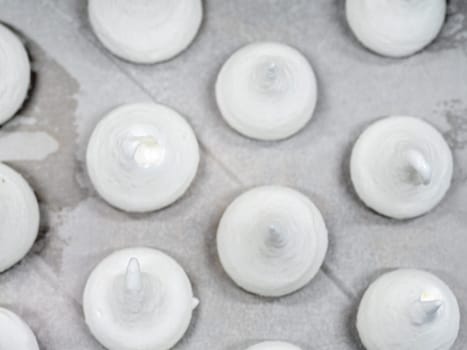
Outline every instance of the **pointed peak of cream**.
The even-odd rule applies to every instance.
[[[267,246],[274,248],[282,248],[286,243],[285,237],[283,233],[274,225],[270,225],[268,228],[268,234],[267,232],[266,242]]]
[[[132,292],[136,293],[141,291],[143,286],[142,283],[142,276],[140,264],[138,258],[132,257],[129,261],[127,267],[125,278],[125,287],[128,292]]]
[[[192,308],[194,309],[198,307],[200,303],[200,300],[198,298],[194,297],[193,296],[192,304]]]
[[[164,150],[154,137],[150,136],[147,136],[138,138],[137,144],[133,155],[134,161],[140,166],[144,168],[148,168],[155,165],[159,164],[163,158],[164,154]]]
[[[422,293],[419,299],[412,305],[411,310],[411,318],[413,323],[417,325],[421,325],[429,323],[433,321],[437,316],[444,303],[441,299],[432,295],[428,293]]]
[[[425,156],[419,151],[414,149],[411,149],[406,152],[406,156],[409,166],[414,172],[416,176],[416,180],[418,184],[429,185],[432,179],[432,169]]]

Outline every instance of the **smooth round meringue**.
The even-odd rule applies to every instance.
[[[147,248],[130,248],[115,252],[101,261],[91,274],[85,287],[83,299],[83,308],[86,322],[91,332],[102,345],[110,350],[169,350],[182,338],[189,326],[193,310],[200,303],[193,295],[191,284],[184,270],[173,258],[158,250]]]
[[[194,39],[202,22],[203,12],[201,0],[89,0],[88,11],[91,24],[96,35],[106,48],[116,55],[124,59],[138,63],[154,63],[167,60],[177,55],[187,48]]]
[[[435,276],[428,272],[410,269],[402,269],[385,274],[372,283],[365,293],[359,307],[357,318],[357,328],[361,339],[367,350],[449,350],[455,341],[459,330],[460,315],[456,298],[447,285]]]
[[[306,58],[295,49],[280,43],[268,42],[259,42],[245,46],[233,54],[223,66],[218,76],[216,84],[216,93],[217,103],[224,119],[234,129],[245,136],[262,140],[280,140],[291,136],[301,130],[312,117],[317,101],[317,84],[315,75],[312,68]]]
[[[199,149],[195,134],[185,119],[172,109],[161,105],[150,103],[142,103],[121,106],[113,110],[100,121],[92,134],[87,150],[87,165],[89,176],[97,191],[107,202],[116,207],[129,212],[145,212],[160,209],[173,203],[184,194],[192,182],[196,174],[199,162]]]
[[[17,36],[9,29],[0,23],[0,114],[0,125],[4,123],[14,116],[21,106],[26,98],[30,83],[31,70],[28,55],[23,44]]]
[[[441,30],[446,17],[446,0],[346,0],[346,16],[350,27],[360,42],[369,49],[381,55],[392,57],[402,57],[411,55],[419,51],[432,42]]]
[[[37,237],[39,228],[39,207],[35,196],[30,186],[22,176],[10,167],[0,163],[0,272],[3,272],[21,260],[28,252],[31,248]]]
[[[301,350],[300,348],[292,344],[284,342],[278,341],[267,341],[265,342],[259,343],[248,348],[247,350]]]
[[[363,202],[369,207],[383,215],[399,219],[411,218],[425,214],[437,205],[445,195],[450,186],[453,169],[453,159],[451,151],[443,137],[434,127],[420,119],[406,116],[392,116],[378,121],[369,126],[361,135],[353,147],[350,165],[351,177],[355,190]]]
[[[328,244],[328,236],[326,227],[320,212],[312,202],[302,194],[290,188],[277,186],[265,186],[255,188],[242,194],[231,203],[223,215],[218,228],[217,237],[217,246],[220,259],[227,274],[241,287],[249,292],[261,295],[274,297],[289,294],[303,287],[315,276],[324,260]]]
[[[10,350],[39,350],[39,346],[34,334],[28,325],[16,314],[4,308],[0,308],[0,349]]]

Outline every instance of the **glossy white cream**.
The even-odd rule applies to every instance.
[[[453,159],[451,151],[443,137],[435,128],[421,119],[405,116],[392,116],[378,121],[369,126],[361,135],[354,146],[351,157],[351,176],[354,187],[361,200],[372,209],[386,216],[401,219],[412,218],[426,213],[436,206],[442,199],[450,187],[453,169]]]
[[[265,296],[277,297],[291,293],[305,286],[317,273],[324,259],[327,250],[328,240],[327,230],[323,219],[318,209],[306,196],[292,189],[278,186],[266,186],[255,188],[242,194],[231,203],[223,215],[218,228],[217,237],[217,244],[220,260],[227,274],[241,287],[249,292]]]
[[[258,42],[246,46],[234,53],[223,66],[218,76],[216,84],[216,93],[217,103],[224,119],[230,126],[243,135],[260,140],[280,140],[291,136],[301,130],[312,117],[317,101],[317,85],[314,72],[306,58],[295,49],[280,43],[266,42]]]
[[[405,269],[401,269],[385,274],[372,283],[365,293],[360,304],[357,317],[357,328],[361,339],[367,350],[446,350],[450,349],[456,340],[459,329],[460,313],[456,298],[447,285],[435,276],[425,271]]]
[[[185,119],[172,109],[161,105],[149,103],[140,103],[121,106],[115,109],[108,114],[99,122],[90,139],[87,151],[87,165],[89,176],[97,191],[107,202],[116,207],[129,212],[145,212],[159,209],[171,204],[184,194],[192,182],[196,174],[199,161],[199,147],[193,131]]]
[[[39,226],[39,207],[35,196],[31,188],[24,178],[14,170],[4,164],[0,163],[0,273],[11,267],[22,259],[28,253],[37,237]]]
[[[16,314],[4,308],[0,307],[0,349],[5,350],[39,350],[39,348],[35,335],[27,324]]]
[[[95,33],[106,48],[119,57],[138,63],[154,63],[167,60],[177,55],[187,48],[196,36],[202,21],[203,13],[201,0],[89,0],[88,9],[90,22]]]
[[[435,39],[440,31],[445,20],[446,12],[446,0],[346,0],[346,16],[350,27],[360,42],[369,49],[381,55],[393,57],[402,57],[411,55],[421,50]]]
[[[28,56],[24,46],[18,37],[9,29],[4,25],[0,23],[0,114],[0,125],[4,123],[13,117],[22,105],[27,95],[30,84],[31,69]]]
[[[301,350],[300,348],[292,344],[280,341],[268,341],[260,343],[259,343],[248,348],[245,350]]]
[[[146,248],[130,248],[115,252],[101,261],[91,274],[86,285],[83,298],[83,307],[86,322],[91,332],[102,345],[110,350],[167,350],[172,348],[184,335],[191,321],[193,309],[200,303],[193,295],[191,284],[184,270],[173,258],[158,250]]]

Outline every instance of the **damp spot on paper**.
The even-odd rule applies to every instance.
[[[447,140],[451,147],[455,149],[465,149],[467,146],[467,109],[456,112],[450,111],[446,112],[446,117],[447,121],[451,128],[446,134]]]
[[[445,137],[450,147],[455,150],[463,150],[467,148],[467,106],[463,105],[460,100],[452,100],[441,103],[441,112],[444,116],[448,125],[448,130],[444,134]]]
[[[37,124],[37,119],[33,117],[17,115],[14,119],[10,121],[9,126],[10,128],[24,125],[28,125],[31,126]]]
[[[447,13],[446,21],[438,38],[430,48],[431,51],[437,51],[447,49],[463,48],[467,55],[467,2],[464,0],[453,0],[449,2]]]
[[[458,99],[442,101],[438,106],[436,113],[440,114],[446,121],[447,128],[443,134],[448,144],[454,152],[455,160],[454,175],[453,180],[454,182],[463,183],[467,180],[467,163],[465,162],[467,151],[467,104]]]
[[[0,132],[0,161],[4,162],[15,161],[29,161],[27,160],[38,161],[46,159],[50,155],[56,152],[59,146],[56,140],[47,133],[41,131],[33,132],[20,131],[16,132]]]
[[[80,85],[75,78],[33,41],[26,39],[26,47],[30,57],[32,69],[32,82],[28,97],[18,115],[0,129],[0,159],[8,160],[11,165],[25,176],[35,191],[42,206],[46,206],[51,210],[59,210],[66,207],[74,207],[87,196],[87,192],[79,184],[76,179],[76,174],[79,170],[76,158],[76,144],[77,136],[75,125],[77,102],[76,97],[80,89]]]

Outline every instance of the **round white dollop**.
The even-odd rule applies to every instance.
[[[154,63],[168,60],[186,49],[196,36],[202,21],[203,13],[202,0],[89,0],[88,7],[90,22],[95,33],[106,48],[116,55],[124,59],[138,63]]]
[[[4,123],[14,116],[22,105],[26,97],[30,83],[30,77],[31,73],[29,59],[24,46],[18,37],[7,27],[0,23],[0,114],[0,125]]]
[[[90,139],[87,150],[87,167],[90,178],[97,191],[107,202],[116,207],[129,212],[145,212],[159,209],[171,204],[183,195],[192,183],[197,171],[199,160],[199,149],[195,134],[185,119],[172,109],[161,105],[149,103],[140,103],[121,106],[115,109],[105,116],[97,125]]]
[[[381,55],[392,57],[402,57],[411,55],[421,50],[434,40],[442,28],[446,14],[446,0],[346,0],[346,13],[348,24],[360,42],[369,49]]]
[[[242,194],[231,203],[223,215],[218,228],[217,237],[217,244],[220,260],[227,274],[241,287],[249,292],[265,296],[277,297],[291,293],[305,286],[317,273],[324,259],[328,244],[328,235],[324,221],[319,211],[313,203],[301,193],[289,188],[277,186],[265,186],[255,188]]]
[[[30,186],[21,175],[11,168],[0,162],[0,272],[4,271],[18,262],[28,253],[37,237],[39,226],[39,207],[35,196]]]
[[[147,248],[128,248],[113,253],[100,262],[90,275],[84,291],[83,302],[83,308],[86,322],[91,332],[102,345],[110,350],[167,350],[172,348],[183,336],[189,326],[192,316],[192,312],[197,303],[193,296],[191,284],[184,270],[173,258],[158,250]],[[118,283],[123,277],[130,261],[133,257],[138,260],[150,294],[149,300],[145,300],[144,307],[137,312],[120,309],[125,306],[119,298],[122,294],[119,288],[123,286]]]
[[[300,348],[292,344],[284,342],[278,341],[267,341],[265,342],[259,343],[248,348],[247,350],[301,350]]]
[[[442,199],[450,187],[453,169],[453,159],[451,151],[443,137],[435,128],[421,119],[405,116],[391,116],[378,121],[369,126],[361,135],[356,142],[353,148],[350,165],[351,177],[355,190],[363,202],[369,207],[383,215],[399,219],[412,218],[426,213],[436,206]],[[431,170],[431,181],[426,184],[421,184],[414,180],[413,170],[409,167],[407,155],[409,151],[415,151],[425,159]]]
[[[29,326],[18,316],[14,313],[4,308],[0,308],[0,349],[11,350],[40,350],[35,336]]]
[[[446,284],[430,273],[424,271],[408,269],[402,269],[385,274],[372,283],[365,293],[359,307],[357,318],[357,328],[361,339],[367,350],[412,350],[416,349],[431,350],[449,350],[454,343],[458,334],[460,317],[458,304],[454,295]],[[435,314],[423,323],[417,322],[413,317],[414,305],[418,302],[419,298],[427,293],[436,297],[442,304]]]
[[[291,136],[301,130],[312,117],[317,101],[317,84],[314,72],[306,58],[295,49],[283,44],[271,42],[258,42],[243,47],[232,55],[223,66],[218,76],[216,84],[216,93],[217,103],[224,119],[233,129],[246,136],[262,140],[280,140]]]

